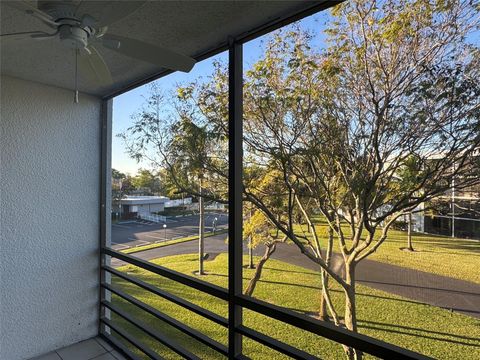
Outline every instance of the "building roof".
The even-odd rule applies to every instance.
[[[125,196],[127,197],[120,199],[120,203],[124,205],[136,205],[155,204],[163,204],[170,199],[168,197],[160,196]]]

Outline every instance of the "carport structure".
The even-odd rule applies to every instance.
[[[110,320],[110,310],[127,319],[132,317],[115,308],[110,301],[111,292],[128,299],[128,295],[110,285],[111,274],[135,283],[135,279],[109,267],[111,257],[119,259],[226,301],[229,308],[228,318],[221,317],[157,288],[145,288],[229,329],[228,344],[219,344],[197,330],[176,323],[177,328],[231,359],[246,359],[242,352],[242,337],[247,337],[296,359],[315,358],[303,351],[242,325],[242,309],[248,309],[382,358],[423,358],[418,354],[242,295],[242,45],[250,40],[307,16],[335,5],[339,1],[150,1],[126,18],[110,26],[113,32],[163,46],[192,57],[199,61],[227,50],[229,54],[229,212],[229,288],[225,289],[110,249],[111,140],[112,100],[115,96],[172,72],[151,64],[121,56],[107,50],[102,53],[113,77],[112,84],[99,86],[81,77],[76,85],[72,75],[75,59],[57,42],[2,42],[1,47],[1,185],[1,308],[0,319],[1,335],[0,358],[12,360],[30,358],[99,335],[128,357],[137,358],[112,332],[124,338],[153,358],[158,357]],[[45,25],[1,1],[1,34],[41,29]],[[161,334],[150,334],[185,358],[196,357]],[[134,300],[135,305],[161,319],[163,315]],[[74,89],[80,90],[79,103],[73,103]],[[132,319],[138,327],[145,329],[145,325]]]

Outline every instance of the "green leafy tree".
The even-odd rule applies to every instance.
[[[124,178],[127,176],[123,173],[113,168],[112,169],[112,178],[118,180],[126,179]]]
[[[123,190],[122,192],[122,181],[126,178],[125,174],[113,168],[112,169],[112,211],[116,212],[121,213],[121,208],[120,201],[124,196],[125,194]]]
[[[217,128],[219,121],[212,121],[221,110],[211,108],[210,101],[211,92],[209,88],[213,83],[204,84],[195,83],[177,89],[174,106],[166,102],[163,95],[157,85],[153,84],[145,106],[136,114],[132,118],[134,124],[123,133],[119,135],[124,141],[131,157],[139,160],[146,160],[164,170],[162,174],[168,182],[170,190],[174,193],[184,193],[198,198],[200,218],[199,223],[199,274],[204,274],[203,262],[204,258],[204,199],[211,199],[222,202],[227,202],[226,194],[227,190],[225,175],[228,171],[225,142],[221,137]],[[221,98],[222,94],[217,94],[217,99]],[[170,111],[161,111],[167,107]]]
[[[390,227],[396,219],[447,190],[453,178],[461,189],[479,181],[478,157],[475,152],[479,145],[479,85],[475,80],[479,74],[478,50],[465,43],[465,36],[478,22],[478,12],[470,4],[454,2],[433,4],[425,1],[352,1],[336,7],[328,34],[330,46],[325,53],[312,53],[308,46],[308,36],[293,34],[274,39],[265,56],[247,75],[246,100],[246,143],[251,153],[257,154],[256,160],[268,159],[262,166],[273,166],[282,172],[286,191],[285,198],[292,207],[297,207],[310,225],[312,217],[304,205],[313,200],[329,227],[325,252],[319,244],[320,236],[313,231],[310,239],[296,231],[294,213],[290,211],[285,221],[278,220],[267,204],[247,187],[247,197],[310,259],[319,265],[325,273],[342,287],[345,295],[344,315],[341,322],[333,303],[326,301],[334,322],[357,332],[356,301],[356,268],[358,263],[380,249],[387,238]],[[342,272],[334,271],[326,261],[333,240],[337,242],[343,265]],[[398,175],[408,167],[412,156],[422,171],[416,171],[399,184]],[[344,348],[349,358],[361,358],[362,354],[354,349]],[[313,91],[307,87],[313,83]]]
[[[243,234],[244,238],[250,238],[250,246],[255,247],[261,244],[265,246],[265,251],[255,268],[254,276],[250,280],[244,292],[245,295],[252,296],[259,279],[261,278],[262,271],[265,264],[275,252],[277,244],[280,242],[286,242],[286,236],[281,239],[275,236],[275,227],[262,212],[256,210],[253,213],[244,224]]]
[[[169,147],[170,162],[175,169],[177,178],[183,178],[184,182],[192,183],[192,177],[194,182],[198,184],[199,216],[200,216],[199,225],[199,268],[198,273],[204,276],[204,248],[205,210],[203,193],[205,177],[205,172],[204,165],[206,161],[207,153],[207,142],[208,134],[204,128],[196,125],[190,118],[184,116],[172,128],[173,137]]]
[[[147,189],[150,194],[159,193],[161,190],[161,185],[160,180],[158,175],[156,175],[151,171],[144,169],[139,169],[136,176],[132,179],[132,184],[135,188],[140,189],[142,188]]]

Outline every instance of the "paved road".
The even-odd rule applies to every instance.
[[[475,317],[480,319],[480,284],[455,279],[433,274],[369,260],[364,260],[357,266],[357,280],[364,285],[416,301],[456,311]],[[192,241],[132,254],[137,257],[148,260],[171,255],[195,253],[198,251],[198,241]],[[319,270],[318,266],[303,255],[295,246],[284,244],[279,244],[273,258],[280,260],[312,270]],[[213,255],[227,251],[226,234],[206,238],[205,252]],[[336,255],[332,266],[340,271],[342,267],[341,256]],[[121,262],[114,260],[111,265],[120,266]],[[256,254],[262,254],[264,249],[256,249]]]
[[[198,234],[199,215],[169,219],[168,218],[166,223],[167,227],[163,227],[164,224],[159,224],[143,221],[136,221],[117,224],[112,224],[112,248],[119,250],[134,246],[146,245],[151,243],[183,237],[190,236]],[[228,223],[228,215],[220,213],[208,213],[205,218],[205,231],[212,231],[213,220],[217,217],[217,229],[224,228]]]

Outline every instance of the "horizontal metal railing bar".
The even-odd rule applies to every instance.
[[[237,332],[250,338],[262,344],[286,355],[292,358],[300,360],[317,360],[321,358],[319,358],[299,349],[280,341],[276,339],[247,327],[242,325],[236,328]]]
[[[179,355],[186,359],[191,360],[200,360],[200,358],[194,354],[184,348],[179,344],[175,341],[172,340],[140,321],[131,316],[116,306],[111,303],[107,301],[103,300],[102,305],[106,307],[126,320],[140,329],[144,332],[152,337]]]
[[[381,358],[388,359],[404,359],[427,360],[432,360],[432,358],[426,356],[395,345],[384,342],[368,336],[347,330],[326,322],[315,320],[309,317],[251,297],[241,295],[234,298],[238,305],[271,318],[275,319],[334,341]]]
[[[109,248],[102,248],[102,253],[116,258],[146,270],[188,286],[223,300],[228,301],[228,290],[216,285],[195,278],[167,268],[157,265],[130,255],[124,254]]]
[[[118,350],[130,359],[133,360],[140,360],[140,358],[130,351],[127,347],[114,337],[102,331],[99,335],[101,338]]]
[[[152,359],[157,360],[164,360],[161,356],[157,354],[146,345],[131,335],[126,331],[114,324],[108,319],[103,317],[99,320],[112,329],[122,337],[133,345]]]
[[[240,295],[233,298],[235,304],[254,311],[261,314],[342,344],[381,358],[395,358],[425,360],[431,360],[432,358],[386,342],[361,334],[344,329],[327,322],[322,322],[292,311],[263,301],[246,296]],[[186,285],[226,301],[228,301],[228,294],[227,290],[217,286],[145,261],[104,247],[102,251],[104,254],[112,256],[142,268]],[[109,270],[107,266],[103,268]]]
[[[228,348],[224,345],[214,340],[197,330],[188,326],[148,305],[132,296],[108,284],[103,283],[102,287],[108,290],[133,304],[164,322],[172,326],[193,338],[224,355],[228,356]]]
[[[128,275],[109,266],[102,266],[102,270],[103,269],[150,292],[168,300],[191,311],[224,327],[228,327],[228,320],[225,318],[215,313],[201,307],[195,304],[183,299],[175,295],[169,293],[130,275]]]

